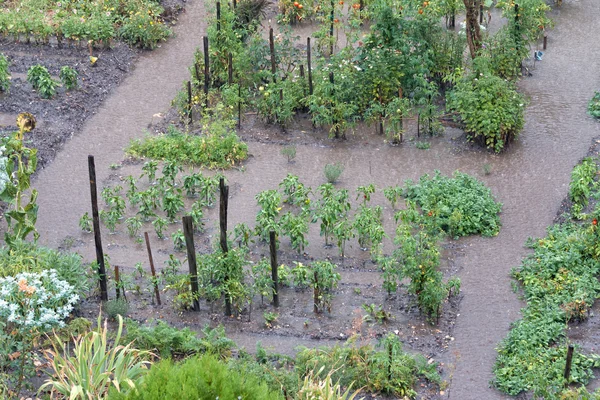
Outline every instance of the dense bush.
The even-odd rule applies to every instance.
[[[247,158],[247,145],[241,141],[234,131],[228,129],[213,131],[208,131],[200,135],[193,135],[184,133],[173,127],[169,127],[168,133],[156,136],[148,136],[143,140],[133,140],[127,150],[127,153],[135,157],[146,157],[161,160],[166,160],[211,168],[229,168]]]
[[[40,93],[41,97],[48,99],[52,98],[56,91],[56,86],[58,86],[58,82],[53,79],[48,71],[46,67],[38,64],[30,67],[27,73],[27,79],[32,85],[34,89]]]
[[[502,205],[495,201],[490,189],[474,178],[464,173],[455,172],[452,178],[442,176],[438,170],[432,178],[426,174],[421,177],[418,183],[414,183],[408,180],[405,185],[403,192],[404,197],[415,202],[427,216],[432,217],[434,222],[443,230],[455,238],[472,234],[480,234],[484,236],[493,236],[499,233],[500,225],[499,215]]]
[[[234,371],[224,362],[212,355],[205,354],[201,356],[192,357],[179,364],[167,359],[155,364],[136,391],[123,394],[112,391],[107,399],[150,400],[176,399],[185,400],[234,400],[243,399],[248,400],[283,399],[282,395],[271,390],[255,376],[245,371]]]
[[[583,209],[588,203],[589,197],[592,191],[598,184],[595,180],[598,171],[598,167],[595,160],[591,157],[586,157],[579,164],[575,166],[571,174],[571,179],[569,189],[569,197],[573,204],[572,207],[572,211],[573,215],[579,218]]]
[[[10,86],[10,82],[9,63],[8,58],[4,55],[0,53],[0,92],[8,92]]]
[[[472,73],[466,75],[459,79],[454,89],[447,94],[447,105],[449,110],[457,112],[465,125],[465,129],[470,140],[476,141],[499,153],[509,142],[516,138],[523,127],[524,121],[525,98],[515,88],[514,84],[490,73],[487,69],[483,68],[480,73],[478,68]]]

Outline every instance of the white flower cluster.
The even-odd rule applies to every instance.
[[[0,195],[5,189],[7,184],[10,180],[10,178],[7,169],[8,159],[5,155],[6,148],[4,146],[0,146]]]
[[[0,318],[4,318],[8,322],[29,329],[35,328],[43,330],[49,330],[55,327],[64,327],[64,320],[68,317],[79,297],[75,292],[74,287],[67,282],[59,279],[55,270],[51,269],[36,273],[20,273],[13,277],[0,278]]]

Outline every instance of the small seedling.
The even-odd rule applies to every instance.
[[[360,288],[354,288],[353,290],[354,294],[358,295],[362,295],[360,294],[362,293]]]
[[[90,217],[88,212],[85,212],[83,216],[81,217],[79,221],[79,225],[83,232],[90,233],[93,231],[92,218]]]
[[[492,167],[489,163],[485,163],[483,166],[483,172],[485,176],[490,175],[492,171]]]
[[[428,142],[418,141],[415,143],[415,147],[418,149],[422,150],[426,150],[430,148],[430,143]]]
[[[265,320],[265,326],[270,329],[277,322],[278,314],[273,312],[265,312],[264,311],[263,316]]]
[[[284,146],[281,150],[280,152],[283,156],[287,157],[288,163],[291,163],[292,161],[296,156],[296,148],[293,144],[288,146]]]

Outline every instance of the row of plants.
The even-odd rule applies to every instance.
[[[118,316],[118,329],[113,335],[99,317],[96,328],[92,329],[88,320],[84,330],[69,326],[50,337],[51,348],[43,353],[50,365],[49,377],[39,390],[38,396],[46,393],[73,398],[157,399],[172,396],[185,399],[240,399],[270,399],[274,398],[307,400],[316,398],[351,399],[360,393],[382,393],[414,399],[417,379],[424,379],[434,384],[441,383],[436,364],[419,355],[410,355],[403,351],[401,341],[393,334],[382,339],[377,347],[360,343],[360,336],[354,336],[345,345],[319,349],[301,349],[295,358],[269,353],[258,343],[256,355],[251,355],[242,349],[234,352],[235,344],[225,336],[222,327],[212,329],[205,327],[202,339],[186,329],[182,331],[162,323],[143,325],[128,319],[124,325],[122,318]],[[170,356],[176,354],[189,356],[179,362]],[[75,338],[62,335],[66,331],[80,333]],[[89,379],[91,370],[95,379]],[[352,387],[359,388],[351,393]],[[73,339],[72,350],[69,344]]]
[[[500,343],[494,371],[495,375],[494,385],[508,394],[515,395],[530,390],[536,398],[554,399],[575,398],[595,398],[598,394],[588,393],[584,387],[594,375],[593,369],[600,367],[600,356],[596,354],[585,354],[566,334],[571,325],[587,320],[590,315],[590,310],[596,299],[600,298],[600,285],[598,279],[600,272],[599,234],[597,224],[600,211],[597,204],[588,216],[581,213],[581,185],[586,184],[585,196],[596,198],[598,191],[595,181],[595,173],[583,173],[586,171],[597,170],[597,160],[587,157],[574,169],[570,195],[573,201],[572,214],[562,223],[549,227],[545,238],[529,239],[525,244],[534,251],[522,261],[522,265],[512,270],[512,275],[520,285],[527,306],[522,310],[523,318],[514,323],[507,337]],[[567,381],[564,375],[568,344],[575,347],[571,372]],[[583,182],[579,179],[590,175],[594,181]]]
[[[60,83],[52,78],[47,68],[37,63],[29,68],[27,74],[27,80],[40,95],[43,99],[50,99],[55,95],[57,87],[62,83],[66,90],[71,90],[78,87],[78,72],[74,69],[68,66],[62,66],[59,73]],[[9,93],[11,76],[9,70],[10,60],[0,52],[0,92]]]
[[[48,43],[53,36],[61,43],[65,41],[85,42],[94,45],[110,46],[111,41],[118,38],[131,45],[146,48],[154,48],[172,33],[160,18],[164,10],[157,1],[147,0],[122,1],[118,0],[86,1],[25,0],[0,3],[0,35],[5,38],[12,38],[17,41],[23,40],[27,42],[33,40],[37,43]]]
[[[191,97],[183,90],[175,103],[186,120],[193,111],[216,104],[222,104],[234,112],[252,106],[266,122],[287,126],[297,113],[308,111],[315,126],[328,128],[330,136],[342,137],[361,120],[370,123],[392,143],[402,142],[405,119],[417,116],[423,131],[433,134],[441,131],[439,104],[446,91],[447,111],[459,115],[469,138],[497,152],[517,136],[523,125],[524,97],[516,91],[513,79],[520,75],[522,61],[529,53],[527,44],[539,37],[549,22],[545,15],[548,8],[542,0],[518,1],[521,13],[514,15],[514,3],[499,2],[509,23],[494,36],[480,33],[472,63],[467,62],[463,56],[466,44],[465,35],[445,30],[440,26],[439,17],[459,8],[446,1],[425,2],[427,6],[406,0],[379,0],[363,3],[349,11],[347,23],[341,22],[343,2],[315,1],[314,9],[321,23],[314,35],[316,41],[311,70],[307,72],[306,55],[295,46],[298,39],[287,26],[279,26],[275,33],[271,51],[256,23],[248,23],[248,16],[237,9],[222,6],[219,20],[212,14],[209,20],[208,36],[210,47],[208,58],[198,51],[195,64],[191,69]],[[330,52],[337,40],[332,28],[343,30],[348,42],[336,52]],[[284,9],[303,10],[309,9],[296,1]],[[364,38],[361,26],[364,20],[369,20],[371,28]],[[205,58],[209,61],[209,76],[204,76]],[[260,18],[260,6],[250,19],[254,21]]]

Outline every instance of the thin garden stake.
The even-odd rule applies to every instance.
[[[209,60],[209,44],[208,37],[204,35],[203,39],[204,57],[204,93],[207,99],[208,94],[210,77]]]
[[[114,268],[115,281],[116,293],[116,298],[118,299],[120,298],[121,284],[119,269],[119,266],[115,265]]]
[[[314,273],[313,294],[314,300],[313,298],[314,305],[313,309],[314,313],[318,313],[320,311],[318,310],[319,296],[318,275],[316,271]]]
[[[273,82],[277,81],[276,80],[276,64],[275,55],[274,42],[273,29],[272,26],[269,30],[269,44],[270,48],[271,64],[271,69]]]
[[[191,288],[193,300],[193,311],[200,311],[199,298],[199,292],[197,270],[196,255],[193,236],[193,224],[191,216],[183,216],[182,219],[184,235],[186,243],[188,261],[190,274]]]
[[[191,81],[188,81],[187,84],[188,105],[188,123],[191,127],[193,121],[192,118],[192,88]]]
[[[229,187],[225,185],[224,178],[221,177],[219,181],[220,195],[220,211],[219,215],[220,227],[220,246],[225,257],[228,252],[227,235],[227,218],[228,196],[228,191]],[[225,296],[225,315],[228,316],[232,315],[231,301],[228,296]],[[229,279],[229,276],[224,276],[224,280],[226,283]]]
[[[217,26],[217,30],[219,33],[221,26],[221,6],[220,2],[216,2],[216,10]]]
[[[278,277],[277,254],[276,235],[274,231],[270,231],[269,235],[270,239],[270,257],[272,277],[273,291],[273,307],[279,307],[278,286]]]
[[[330,27],[330,56],[333,56],[334,40],[334,1],[332,0],[331,3]]]
[[[98,208],[95,166],[94,156],[88,155],[88,161],[89,175],[91,198],[92,206],[93,224],[95,244],[96,254],[96,259],[98,267],[101,301],[108,301],[106,273],[102,246]]]
[[[572,360],[574,348],[573,345],[569,345],[567,351],[567,355],[565,369],[564,373],[565,385],[568,385],[569,381],[572,363]]]
[[[231,85],[233,84],[233,70],[232,53],[229,53],[228,56],[228,84]]]
[[[160,294],[158,286],[158,283],[156,279],[156,273],[154,265],[152,253],[148,234],[147,232],[144,232],[144,235],[148,254],[151,271],[151,273],[153,278],[153,282],[154,290],[158,306],[159,305],[161,305],[161,301]]]
[[[311,58],[311,38],[307,36],[307,61],[308,79],[309,91],[309,95],[313,95],[313,84],[312,79]]]

